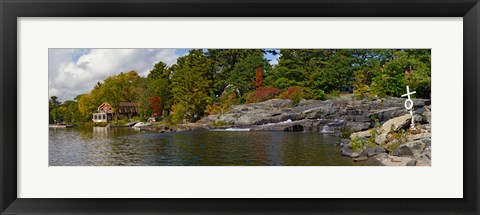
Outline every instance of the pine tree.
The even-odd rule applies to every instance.
[[[189,54],[179,59],[177,65],[174,69],[172,79],[172,90],[174,102],[175,104],[173,109],[175,118],[177,122],[185,119],[189,121],[194,121],[199,119],[203,114],[207,106],[211,101],[210,95],[212,91],[214,69],[214,65],[213,61],[205,56],[201,50],[191,50]]]

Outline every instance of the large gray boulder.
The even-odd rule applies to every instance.
[[[424,111],[422,114],[423,121],[429,124],[431,124],[431,106],[425,106]]]
[[[389,108],[388,108],[381,110],[372,112],[372,116],[376,116],[376,119],[377,117],[379,121],[383,122],[391,119],[397,117],[404,115],[406,112],[406,110],[401,106],[397,106]]]
[[[363,131],[369,129],[370,127],[370,123],[368,122],[361,122],[347,121],[346,123],[346,127],[350,129],[353,132]]]
[[[344,146],[346,147],[342,147],[341,152],[343,156],[348,156],[353,158],[357,158],[361,156],[363,152],[364,151],[354,151],[348,146]]]
[[[394,156],[404,157],[408,157],[414,159],[415,159],[415,155],[414,154],[410,148],[404,145],[398,146],[400,147],[395,148],[391,154]]]
[[[416,160],[411,160],[405,164],[407,165],[405,166],[416,166],[417,162]]]
[[[393,131],[397,131],[403,128],[406,128],[411,122],[411,116],[410,114],[406,114],[404,115],[399,117],[393,118],[385,122],[381,127],[381,133],[389,133],[393,128]]]
[[[371,132],[368,130],[364,131],[363,131],[352,133],[350,136],[351,139],[358,138],[367,138],[371,136]]]
[[[387,140],[387,134],[383,133],[379,135],[378,135],[375,137],[375,141],[376,143],[382,145],[380,144],[384,144]]]
[[[407,138],[409,141],[412,141],[424,139],[431,138],[431,133],[426,131],[425,129],[425,132],[423,132],[418,134],[408,135]]]
[[[387,153],[384,153],[377,156],[376,155],[376,160],[380,162],[382,165],[389,166],[407,166],[408,163],[410,165],[416,160],[408,157],[401,157],[385,154]]]
[[[235,125],[247,125],[258,124],[263,122],[269,119],[270,116],[271,118],[271,114],[265,113],[250,113],[242,115],[235,121]]]
[[[361,156],[362,156],[363,152],[363,150],[359,151],[355,151],[349,156],[353,158],[357,158]]]
[[[427,146],[424,151],[421,152],[420,156],[417,160],[417,166],[431,166],[431,148],[428,146]]]
[[[340,147],[348,146],[349,142],[350,144],[350,139],[341,139],[340,141],[335,143],[334,146],[342,146]]]
[[[279,113],[281,113],[281,108],[291,107],[293,106],[293,102],[289,100],[279,99],[271,99],[266,101],[258,103],[245,104],[241,105],[235,105],[230,107],[231,112],[237,113],[256,112],[268,112],[272,114]]]
[[[238,117],[238,114],[224,114],[222,115],[218,115],[217,119],[214,121],[219,121],[229,124],[234,124]]]
[[[342,155],[347,156],[351,156],[353,152],[353,151],[350,147],[346,146],[345,146],[341,148],[341,151]]]
[[[325,117],[328,113],[329,115],[329,110],[327,108],[323,107],[315,107],[317,108],[308,109],[302,112],[302,114],[306,117],[304,118],[311,119],[316,119]]]
[[[411,141],[401,145],[395,149],[393,150],[392,155],[402,157],[409,157],[413,159],[421,159],[423,158],[422,153],[423,155],[426,146],[424,145],[426,144],[419,140],[415,141]]]
[[[431,145],[431,138],[426,138],[421,140],[425,145],[426,147],[430,147]]]
[[[372,147],[364,149],[362,155],[366,155],[366,156],[370,157],[384,153],[385,153],[385,149],[379,146],[374,146],[376,147]]]

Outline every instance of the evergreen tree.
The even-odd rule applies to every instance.
[[[173,106],[174,116],[174,121],[180,122],[184,119],[191,121],[198,120],[203,114],[207,105],[211,102],[211,97],[209,96],[212,92],[213,79],[214,73],[214,62],[209,58],[207,58],[201,50],[191,50],[188,55],[182,57],[178,60],[177,65],[174,69],[172,79],[172,92],[175,105]]]
[[[260,70],[269,70],[270,66],[263,56],[257,55],[251,55],[236,64],[233,70],[230,74],[228,81],[230,85],[237,89],[240,94],[239,96],[243,96],[247,92],[255,90],[255,86],[251,83],[255,79],[256,73],[256,68],[263,68]]]
[[[242,61],[249,57],[254,56],[262,58],[264,54],[268,50],[256,49],[208,49],[205,55],[209,58],[214,61],[214,76],[213,91],[212,91],[215,96],[220,96],[226,89],[230,85],[237,82],[231,80],[232,73],[237,64]]]

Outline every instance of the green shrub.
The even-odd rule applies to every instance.
[[[131,118],[130,121],[146,121],[147,118],[140,116],[135,116]]]
[[[105,127],[109,124],[106,122],[95,122],[94,121],[93,126],[98,127]]]
[[[190,115],[188,112],[187,108],[180,104],[174,104],[172,108],[173,112],[171,119],[171,122],[174,124],[180,124],[184,123],[184,120],[187,120],[192,117]]]
[[[352,138],[349,144],[353,151],[357,151],[362,150],[364,149],[364,145],[365,146],[367,141],[365,139],[361,138],[355,138],[357,137],[353,138]]]
[[[340,132],[340,137],[344,139],[350,138],[350,136],[352,133],[352,131],[350,126],[345,125],[341,127]]]
[[[119,126],[120,125],[124,125],[128,123],[129,123],[130,119],[129,121],[128,117],[124,117],[124,118],[118,121]]]
[[[163,119],[164,125],[165,123],[165,128],[167,128],[167,129],[175,125],[175,123],[173,121],[173,115],[169,115],[167,116]]]
[[[353,92],[356,98],[358,99],[362,99],[366,97],[366,93],[367,94],[369,89],[367,85],[363,85],[359,87],[356,87],[354,91]]]
[[[227,94],[225,94],[220,97],[220,102],[223,106],[227,106],[228,107],[234,105],[239,104],[239,99],[237,93],[233,92]]]
[[[379,116],[377,114],[373,114],[370,116],[370,120],[373,122],[379,122]]]
[[[407,142],[408,141],[407,136],[407,132],[406,134],[405,130],[401,129],[400,131],[396,132],[392,132],[390,133],[390,137],[388,142],[390,142],[392,143],[387,149],[388,152],[391,153],[399,146]]]
[[[242,104],[246,103],[247,99],[249,94],[247,94],[245,95],[240,97],[239,99],[239,103]]]
[[[221,104],[217,103],[213,103],[208,105],[207,104],[205,112],[210,115],[215,114],[222,114],[223,112],[223,108]]]
[[[369,130],[371,136],[367,139],[363,138],[357,138],[355,137],[351,139],[350,145],[354,151],[357,151],[365,149],[369,147],[373,147],[377,146],[376,142],[375,141],[376,136],[378,135],[375,128],[373,128]]]
[[[366,84],[367,80],[367,76],[364,73],[364,71],[358,71],[356,72],[355,73],[355,77],[354,88],[355,88],[353,92],[355,96],[357,99],[361,99],[365,98],[366,94],[368,93],[369,89],[368,85]]]
[[[230,126],[233,124],[222,121],[214,121],[216,122],[212,122],[211,121],[210,126],[215,127],[221,127]]]
[[[316,93],[317,99],[321,100],[325,100],[326,96],[325,92],[323,90],[319,89],[318,89]]]
[[[332,90],[331,92],[330,90],[330,94],[329,92],[326,97],[327,97],[327,99],[339,98],[340,96],[340,91],[338,90]]]
[[[314,89],[306,87],[305,89],[304,87],[304,98],[307,99],[324,100],[325,100],[325,96],[326,96],[324,91],[320,89]]]
[[[216,103],[207,104],[205,112],[209,114],[209,115],[214,114],[223,114],[227,112],[228,112],[230,106],[235,105],[240,103],[240,100],[235,92],[230,92],[232,93],[225,93],[219,98],[218,98]]]

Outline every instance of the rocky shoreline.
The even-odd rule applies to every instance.
[[[274,99],[259,103],[237,105],[231,106],[228,113],[212,115],[203,118],[198,122],[206,125],[213,125],[217,124],[228,125],[222,127],[248,127],[254,130],[289,131],[323,131],[325,126],[330,127],[330,132],[337,132],[344,126],[349,128],[352,132],[363,131],[373,127],[390,119],[401,116],[407,113],[403,106],[405,99],[398,98],[378,99],[372,101],[366,100],[355,100],[350,97],[334,99],[324,101],[316,100],[302,100],[296,107],[290,100]],[[429,100],[423,99],[413,99],[415,111],[415,114],[420,115],[424,112],[424,108],[425,104],[429,105]],[[291,129],[296,125],[297,129]]]
[[[429,166],[431,158],[431,109],[430,100],[422,99],[413,99],[414,107],[414,119],[416,123],[416,130],[409,129],[411,117],[403,106],[406,99],[394,98],[367,100],[355,100],[351,96],[323,101],[317,100],[302,100],[298,105],[294,105],[292,101],[281,99],[272,99],[264,102],[231,106],[226,113],[206,116],[196,123],[181,124],[170,127],[163,125],[137,127],[138,130],[151,130],[161,132],[175,132],[204,129],[242,129],[252,131],[283,131],[287,132],[310,131],[325,133],[341,136],[342,140],[336,144],[340,147],[340,154],[351,157],[355,161],[364,161],[372,158],[378,160],[381,164],[391,166]]]
[[[336,144],[342,147],[341,150],[342,155],[352,157],[354,161],[363,161],[372,157],[384,165],[389,166],[431,166],[431,117],[430,106],[425,106],[425,110],[422,115],[415,114],[414,116],[417,121],[415,128],[410,128],[411,120],[411,116],[408,114],[388,120],[380,126],[375,127],[365,131],[356,132],[351,134],[349,139],[344,139]]]

